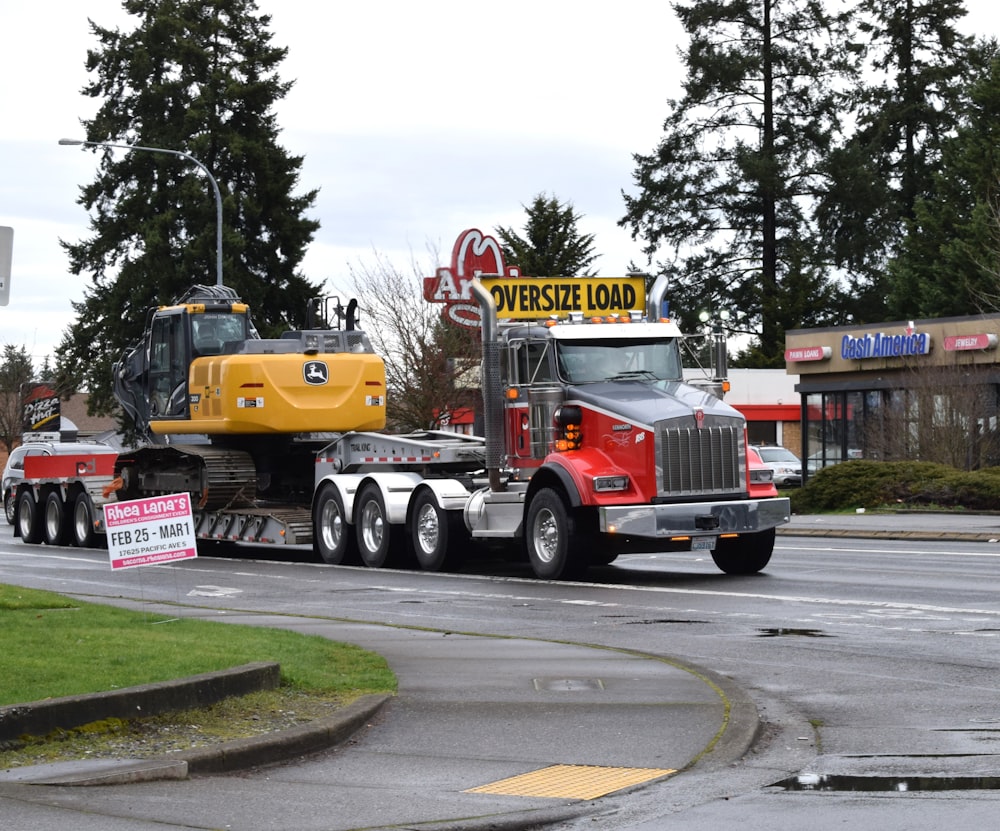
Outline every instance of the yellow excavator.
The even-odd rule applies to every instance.
[[[338,432],[381,429],[385,426],[386,396],[385,367],[364,332],[356,327],[356,301],[335,317],[339,328],[290,331],[278,339],[261,339],[252,321],[249,308],[229,286],[194,286],[173,304],[151,309],[142,339],[128,350],[114,366],[114,394],[146,442],[136,450],[120,454],[115,468],[119,501],[178,491],[192,493],[199,508],[215,509],[271,503],[308,504],[314,486],[315,454]]]

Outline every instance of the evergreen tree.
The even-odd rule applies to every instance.
[[[83,93],[103,101],[94,118],[84,122],[87,141],[146,146],[183,152],[198,160],[217,180],[223,199],[223,282],[249,303],[263,336],[275,335],[285,327],[301,325],[316,288],[296,271],[319,224],[302,216],[315,203],[315,190],[296,195],[302,158],[288,155],[280,146],[273,107],[291,88],[276,73],[288,50],[271,45],[270,17],[257,14],[254,0],[125,0],[124,8],[139,21],[132,32],[90,26],[101,47],[88,51],[87,68],[92,76]],[[94,182],[82,188],[79,203],[91,212],[89,237],[77,243],[64,243],[72,273],[90,279],[82,302],[74,304],[78,322],[65,333],[57,351],[62,389],[88,387],[95,412],[110,409],[111,365],[124,348],[141,336],[148,307],[172,302],[193,284],[216,282],[216,200],[206,176],[187,160],[165,153],[100,149],[101,170]]]
[[[33,369],[30,356],[24,346],[17,347],[10,344],[4,344],[0,361],[0,442],[8,452],[20,440],[22,433],[23,412],[22,385],[33,379]]]
[[[627,212],[620,223],[645,240],[644,251],[651,260],[666,246],[670,259],[658,265],[673,279],[675,312],[691,330],[700,311],[729,310],[735,332],[757,333],[759,366],[783,366],[783,331],[803,325],[798,306],[785,305],[787,296],[804,294],[803,280],[822,305],[812,308],[814,322],[832,322],[836,305],[825,305],[833,293],[817,247],[810,214],[812,197],[819,186],[820,163],[830,148],[839,123],[834,81],[851,71],[850,54],[843,49],[845,17],[828,15],[819,3],[803,0],[717,0],[674,5],[690,40],[685,56],[686,74],[681,100],[671,101],[660,146],[650,155],[635,155],[637,195],[624,194]]]
[[[581,215],[577,214],[570,203],[561,204],[555,196],[549,197],[539,193],[530,206],[524,206],[528,217],[524,227],[525,237],[521,238],[512,229],[499,227],[495,229],[500,241],[506,264],[520,267],[522,274],[538,277],[560,277],[593,276],[596,272],[590,268],[599,255],[593,253],[594,235],[580,234],[576,227]]]
[[[875,80],[857,87],[846,96],[845,106],[857,114],[857,127],[850,139],[830,153],[825,169],[830,181],[817,209],[822,239],[826,241],[832,262],[845,269],[851,284],[845,315],[851,319],[873,321],[910,313],[887,305],[886,263],[899,247],[906,223],[914,218],[917,201],[929,195],[933,176],[941,157],[942,143],[953,134],[971,74],[984,66],[971,48],[972,38],[961,36],[954,24],[966,14],[962,0],[906,0],[894,4],[878,0],[859,0],[856,21],[858,39],[851,47],[865,60],[866,76]]]
[[[943,143],[940,165],[926,196],[915,201],[914,218],[907,223],[907,233],[899,256],[890,264],[891,308],[900,311],[899,317],[946,317],[988,312],[1000,308],[1000,58],[993,43],[994,56],[987,74],[970,89],[970,102],[955,135]]]

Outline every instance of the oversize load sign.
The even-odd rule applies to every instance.
[[[482,285],[490,291],[497,305],[497,315],[501,318],[534,319],[557,315],[564,318],[571,312],[580,312],[586,317],[627,314],[629,310],[643,310],[645,285],[643,277],[625,278],[487,278],[481,279]]]
[[[579,312],[588,317],[627,313],[633,310],[644,310],[645,284],[643,278],[544,278],[523,276],[517,267],[505,265],[500,245],[495,239],[476,229],[468,229],[459,236],[453,248],[450,268],[440,268],[434,277],[424,278],[424,296],[427,301],[444,304],[443,317],[453,323],[471,327],[480,326],[481,311],[472,294],[472,281],[478,277],[495,298],[498,318],[537,319],[552,316],[566,317],[570,312]]]
[[[105,504],[103,507],[111,567],[117,569],[159,564],[197,557],[197,553],[190,498],[186,493]]]

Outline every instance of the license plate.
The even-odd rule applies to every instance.
[[[707,536],[705,537],[697,537],[692,539],[691,546],[691,551],[712,551],[716,547],[717,537],[715,536]]]

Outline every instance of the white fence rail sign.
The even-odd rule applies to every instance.
[[[117,569],[160,564],[197,557],[191,501],[188,494],[175,494],[107,504],[103,505],[111,569]]]

